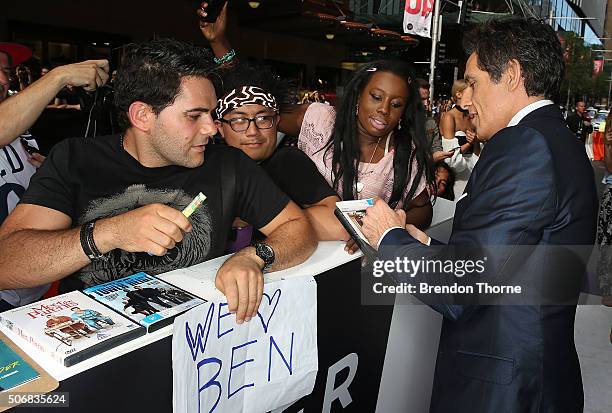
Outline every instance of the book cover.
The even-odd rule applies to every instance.
[[[338,219],[357,244],[364,255],[370,260],[374,260],[377,252],[369,243],[367,239],[362,232],[361,228],[362,224],[362,220],[366,213],[366,209],[374,205],[375,199],[369,198],[370,199],[344,201],[336,202],[336,207],[335,214]]]
[[[121,313],[142,325],[150,332],[172,323],[175,316],[207,301],[205,301],[177,287],[148,274],[141,272],[133,275],[85,289],[84,292],[100,302]]]
[[[1,322],[20,337],[34,345],[38,350],[47,353],[67,367],[91,357],[134,338],[142,335],[146,332],[139,325],[102,305],[79,291],[74,291],[1,313],[0,318]]]
[[[0,391],[8,390],[29,382],[40,377],[37,371],[3,341],[0,341]]]

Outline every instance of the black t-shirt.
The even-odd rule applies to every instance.
[[[584,121],[585,121],[584,117],[575,112],[567,116],[566,122],[570,130],[581,140],[585,141],[586,137],[589,133],[593,132],[592,126],[588,126],[584,125]]]
[[[55,146],[42,166],[32,179],[29,188],[21,199],[21,203],[38,205],[57,210],[71,217],[74,226],[96,219],[117,215],[151,203],[160,203],[181,210],[201,191],[207,198],[202,207],[189,217],[193,228],[176,247],[162,257],[151,256],[146,253],[131,253],[121,250],[114,250],[109,253],[109,261],[94,261],[75,274],[87,287],[142,271],[153,275],[179,268],[190,266],[222,255],[233,217],[240,216],[258,228],[265,226],[285,208],[290,200],[254,162],[238,149],[219,145],[207,145],[203,166],[195,168],[172,166],[149,168],[143,166],[122,148],[118,134],[94,139],[81,138],[65,140]],[[234,192],[228,192],[227,184],[222,190],[222,174],[233,174],[234,179],[226,179],[226,182],[235,182]]]
[[[325,179],[319,172],[316,166],[308,156],[299,149],[291,147],[279,147],[271,157],[260,163],[260,165],[269,175],[278,187],[292,199],[297,204],[303,207],[315,204],[325,198],[332,196],[337,196],[337,194],[329,185]]]

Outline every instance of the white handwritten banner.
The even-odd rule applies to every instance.
[[[175,319],[172,345],[173,365],[173,404],[175,413],[244,412],[266,412],[291,403],[313,392],[318,366],[316,281],[311,277],[302,277],[265,284],[261,305],[255,318],[241,325],[236,324],[234,315],[229,313],[226,301],[210,301],[195,308]]]
[[[403,28],[405,33],[431,38],[431,29],[432,13],[435,0],[406,0],[405,5]]]

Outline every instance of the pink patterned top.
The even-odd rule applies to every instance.
[[[316,165],[319,171],[325,178],[329,184],[333,185],[332,171],[331,167],[332,161],[332,150],[328,151],[327,157],[323,158],[327,150],[323,149],[329,140],[333,132],[336,113],[334,108],[328,105],[319,103],[312,103],[306,111],[298,139],[298,147],[310,157]],[[391,196],[393,187],[393,164],[394,148],[389,149],[390,138],[387,137],[385,145],[385,156],[377,163],[359,162],[358,182],[363,183],[362,192],[355,192],[356,199],[363,199],[377,196],[388,202]],[[410,172],[409,179],[401,199],[395,209],[400,209],[418,171],[416,160],[414,161]],[[414,196],[419,195],[426,187],[425,176],[422,176]],[[338,190],[340,197],[342,197],[342,184],[341,181]]]

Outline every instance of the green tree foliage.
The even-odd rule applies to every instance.
[[[568,86],[570,90],[570,96],[569,103],[571,106],[577,97],[586,97],[591,101],[598,101],[602,98],[608,96],[608,82],[610,71],[606,64],[603,71],[597,76],[593,77],[594,60],[599,60],[604,59],[605,55],[600,52],[593,51],[602,48],[602,46],[596,45],[586,45],[583,40],[575,32],[561,32],[560,37],[565,50],[566,71],[561,90],[561,103],[565,104],[568,94]]]

